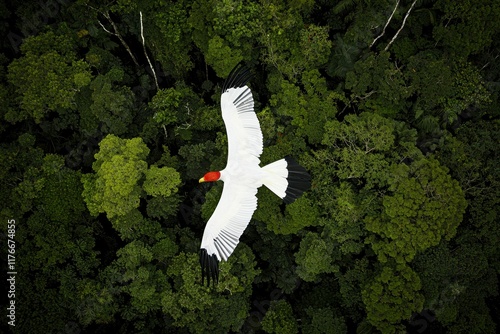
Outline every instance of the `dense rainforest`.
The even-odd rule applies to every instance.
[[[491,0],[80,0],[8,0],[0,3],[0,183],[2,258],[3,293],[1,326],[4,332],[58,334],[101,333],[362,333],[496,333],[500,324],[500,2]],[[198,180],[206,171],[223,169],[227,159],[227,137],[219,106],[222,83],[240,61],[252,70],[251,86],[264,139],[263,165],[290,154],[312,174],[312,188],[297,201],[287,206],[267,188],[258,189],[259,206],[233,255],[220,265],[219,284],[213,287],[202,286],[198,254],[204,227],[217,204],[223,184],[198,184]]]

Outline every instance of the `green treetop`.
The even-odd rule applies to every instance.
[[[27,39],[21,46],[23,56],[10,64],[8,77],[10,82],[15,86],[19,99],[20,113],[9,112],[6,116],[9,121],[16,122],[32,117],[38,124],[52,111],[61,112],[65,110],[72,110],[76,109],[75,96],[81,88],[89,84],[92,77],[88,64],[82,60],[78,60],[74,51],[75,42],[69,33],[59,35],[50,30],[48,32]]]
[[[140,138],[122,139],[112,135],[108,135],[100,142],[100,150],[95,156],[96,160],[93,164],[94,174],[83,174],[82,179],[84,187],[83,196],[91,214],[96,215],[100,213],[106,213],[108,217],[114,221],[117,230],[128,235],[130,229],[143,223],[143,219],[139,212],[135,211],[139,206],[141,198],[145,196],[144,192],[152,196],[159,196],[168,197],[175,193],[180,182],[180,176],[173,168],[152,166],[148,170],[148,165],[145,159],[150,151]]]

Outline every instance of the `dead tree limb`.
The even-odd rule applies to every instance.
[[[159,87],[157,77],[153,66],[147,53],[145,45],[145,40],[143,32],[143,24],[142,17],[142,13],[140,10],[140,20],[141,34],[143,47],[145,56],[146,56],[147,60],[153,74],[154,79],[157,90],[159,90]]]
[[[375,44],[377,40],[381,38],[385,33],[385,31],[387,27],[392,19],[398,7],[400,0],[397,0],[396,4],[392,12],[392,13],[388,19],[380,35],[376,37],[373,41],[370,46],[370,48]]]
[[[106,11],[102,11],[90,5],[86,4],[86,6],[97,12],[101,14],[109,21],[113,28],[114,32],[113,32],[109,30],[98,20],[99,25],[102,27],[105,32],[112,35],[117,37],[128,52],[134,63],[137,67],[140,67],[138,62],[127,43],[126,42],[121,35],[115,23],[111,18],[108,12]]]
[[[417,1],[418,0],[414,0],[412,4],[406,14],[404,18],[401,26],[394,36],[385,48],[384,51],[387,51],[392,44],[396,39],[404,27],[404,26],[409,15]]]

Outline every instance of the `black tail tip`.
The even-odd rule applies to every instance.
[[[311,177],[305,168],[298,164],[294,159],[289,156],[288,155],[285,159],[287,163],[288,177],[287,176],[288,186],[285,192],[286,196],[282,200],[287,204],[292,203],[306,191],[311,188]]]
[[[205,277],[207,278],[207,286],[210,286],[211,279],[214,287],[218,282],[219,274],[219,270],[218,266],[219,262],[215,254],[209,255],[206,249],[202,248],[200,251],[200,261],[202,276],[202,285],[204,285]]]

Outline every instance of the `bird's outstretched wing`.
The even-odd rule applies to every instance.
[[[254,102],[251,90],[246,84],[251,75],[249,69],[240,64],[232,70],[223,86],[221,101],[222,116],[225,124],[228,141],[228,167],[231,163],[241,161],[242,157],[247,160],[250,158],[258,164],[260,162],[258,159],[262,153],[263,149],[263,138],[259,122],[254,111]]]
[[[200,262],[202,269],[202,284],[204,284],[204,279],[206,276],[209,286],[211,279],[214,283],[218,281],[218,262],[221,260],[227,260],[234,250],[239,242],[239,239],[248,225],[257,206],[257,188],[239,184],[236,182],[225,182],[222,194],[216,209],[207,223],[202,240],[200,256]]]

